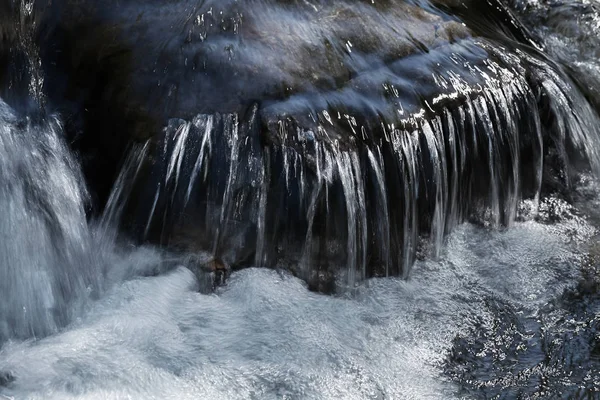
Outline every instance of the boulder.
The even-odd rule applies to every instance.
[[[534,198],[549,185],[553,190],[568,187],[574,163],[591,169],[597,163],[590,144],[599,125],[597,115],[564,72],[546,58],[543,49],[500,0],[472,1],[339,0],[179,1],[108,0],[101,5],[92,1],[56,0],[51,3],[37,3],[32,19],[12,19],[22,25],[31,20],[31,41],[17,46],[26,55],[37,49],[42,70],[44,104],[63,115],[73,148],[80,154],[88,182],[96,198],[96,210],[123,210],[112,218],[134,237],[184,251],[207,252],[233,269],[254,266],[284,267],[304,279],[316,290],[331,291],[337,286],[351,287],[369,276],[408,275],[418,248],[429,248],[431,256],[438,256],[445,235],[465,218],[480,218],[495,226],[511,224],[521,198]],[[121,182],[114,195],[108,195],[115,182]]]

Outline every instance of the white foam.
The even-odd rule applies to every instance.
[[[36,342],[8,343],[0,352],[0,371],[11,371],[17,379],[9,388],[0,389],[0,394],[8,397],[38,399],[100,398],[157,399],[228,399],[313,398],[318,399],[453,398],[457,389],[441,374],[445,356],[457,334],[472,327],[474,321],[491,320],[484,302],[491,297],[507,301],[525,312],[534,312],[575,282],[579,271],[566,232],[572,228],[569,222],[551,226],[525,221],[502,233],[464,224],[451,236],[441,261],[418,262],[409,281],[391,278],[371,280],[352,296],[334,297],[309,292],[299,279],[267,269],[249,269],[234,273],[227,286],[210,295],[198,294],[196,277],[182,266],[162,276],[140,277],[118,283],[80,319],[61,333]],[[120,271],[128,264],[139,273],[159,262],[157,253],[141,248],[115,264]]]

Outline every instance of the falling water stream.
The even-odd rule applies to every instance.
[[[31,66],[29,93],[37,106],[24,112],[0,101],[0,399],[306,399],[598,398],[600,391],[600,254],[597,243],[600,226],[600,119],[582,83],[555,63],[567,53],[551,58],[482,40],[460,42],[427,53],[427,57],[445,62],[444,69],[426,65],[439,95],[423,101],[423,107],[403,108],[398,93],[412,86],[401,78],[421,65],[423,54],[352,78],[352,90],[370,85],[384,75],[386,102],[370,98],[372,108],[391,108],[402,116],[400,123],[367,124],[357,115],[334,110],[332,96],[353,96],[345,89],[317,96],[303,125],[281,117],[270,128],[277,145],[263,146],[257,105],[245,113],[199,111],[193,118],[171,116],[159,135],[130,144],[102,213],[94,215],[80,156],[70,148],[62,115],[44,108],[43,82],[31,38],[25,38]],[[548,174],[547,160],[555,160],[570,196],[541,187]],[[312,94],[262,106],[266,114],[307,102]],[[231,272],[224,283],[215,286],[214,271],[203,267],[216,259]],[[538,1],[512,4],[524,17],[535,19]],[[550,40],[568,40],[569,36],[558,29]]]

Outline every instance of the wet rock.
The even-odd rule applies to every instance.
[[[596,109],[600,109],[600,66],[598,62],[600,39],[597,33],[600,14],[600,7],[593,2],[578,0],[555,1],[543,0],[534,2],[519,0],[512,0],[507,2],[524,23],[531,28],[532,33],[538,42],[543,43],[549,55],[557,61],[566,66],[566,70]]]
[[[587,256],[582,260],[581,273],[582,274],[580,282],[578,286],[578,291],[583,295],[595,295],[598,297],[600,293],[600,243],[596,242],[591,244]]]
[[[555,186],[569,187],[573,154],[585,154],[587,143],[581,132],[593,131],[597,121],[563,72],[545,61],[533,39],[502,3],[496,0],[415,2],[392,0],[372,2],[266,1],[260,4],[234,1],[174,2],[110,1],[101,8],[91,2],[60,0],[37,6],[29,24],[45,78],[43,86],[47,107],[62,113],[73,148],[79,152],[88,181],[96,197],[96,211],[103,207],[124,155],[132,142],[149,140],[147,156],[136,168],[136,177],[125,212],[123,226],[137,239],[187,251],[207,251],[233,268],[286,265],[317,289],[334,281],[350,287],[369,276],[408,275],[421,237],[428,237],[430,253],[437,256],[445,234],[471,214],[481,211],[494,227],[514,220],[519,199],[538,196],[543,184],[558,176]],[[18,11],[10,11],[20,17],[11,21],[25,27]],[[32,47],[16,43],[26,56]]]
[[[10,372],[4,371],[0,371],[0,387],[6,387],[13,383],[16,379],[14,375]]]
[[[367,71],[384,67],[386,63],[461,40],[470,34],[466,27],[442,14],[421,8],[400,0],[374,3],[338,2],[290,2],[271,0],[260,5],[228,0],[197,3],[189,0],[161,3],[131,0],[124,2],[110,1],[101,8],[92,2],[57,0],[50,3],[36,2],[30,11],[19,7],[20,2],[8,3],[2,17],[2,48],[0,62],[0,77],[5,76],[3,88],[23,87],[16,95],[2,94],[14,107],[28,100],[30,76],[32,62],[39,58],[40,87],[48,101],[48,108],[61,112],[74,147],[81,155],[85,174],[94,189],[96,209],[102,208],[128,146],[132,140],[139,140],[158,134],[168,119],[176,117],[188,119],[200,113],[243,113],[255,103],[275,104],[295,94],[315,93],[346,88],[351,79]],[[286,114],[305,113],[285,105]],[[13,32],[23,32],[23,41]]]
[[[227,278],[230,272],[230,268],[227,267],[220,259],[215,259],[208,263],[207,267],[210,272],[214,275],[213,282],[213,287],[216,287],[225,284]]]
[[[187,247],[186,250],[188,254],[184,259],[185,266],[193,272],[198,280],[200,293],[208,293],[213,291],[220,286],[225,285],[231,273],[231,267],[221,259],[213,256],[205,252],[197,251],[190,254],[191,248]]]

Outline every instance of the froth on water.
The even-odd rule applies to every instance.
[[[450,237],[438,260],[418,261],[409,279],[375,279],[369,281],[351,296],[323,296],[310,291],[300,279],[270,269],[248,269],[234,273],[228,284],[212,294],[198,294],[198,279],[186,268],[177,268],[158,276],[136,276],[114,285],[87,313],[61,333],[36,342],[12,342],[0,351],[0,370],[10,372],[13,382],[0,390],[1,395],[35,399],[96,398],[209,398],[213,399],[248,398],[382,399],[386,398],[435,399],[462,398],[458,386],[443,375],[446,368],[461,372],[460,358],[447,361],[458,339],[494,328],[499,313],[492,305],[502,303],[502,310],[510,310],[517,324],[537,319],[537,313],[579,282],[581,256],[576,249],[595,233],[583,219],[570,217],[551,225],[530,221],[516,223],[512,229],[503,231],[467,224],[461,225]],[[137,274],[146,275],[164,259],[148,249],[137,249],[113,265],[115,270],[137,264]],[[483,343],[499,360],[514,356],[502,343]],[[540,349],[530,340],[526,350],[535,360]],[[478,375],[472,385],[485,384],[485,375]],[[512,367],[525,370],[531,366],[525,361]],[[501,375],[500,379],[511,383],[511,375]],[[543,368],[543,357],[534,362]],[[554,325],[544,325],[543,329],[555,329]],[[560,383],[569,386],[567,376]]]

